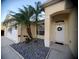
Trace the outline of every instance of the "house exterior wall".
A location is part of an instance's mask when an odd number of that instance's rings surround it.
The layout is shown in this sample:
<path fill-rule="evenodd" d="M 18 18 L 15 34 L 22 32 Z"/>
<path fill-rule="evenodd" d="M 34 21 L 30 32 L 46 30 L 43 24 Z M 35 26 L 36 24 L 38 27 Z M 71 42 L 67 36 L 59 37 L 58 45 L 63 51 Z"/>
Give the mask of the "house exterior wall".
<path fill-rule="evenodd" d="M 27 37 L 23 37 L 28 35 L 26 29 L 26 27 L 25 26 L 21 26 L 21 24 L 18 28 L 18 35 L 20 35 L 20 37 L 18 37 L 20 41 L 21 42 L 25 41 L 25 38 Z"/>
<path fill-rule="evenodd" d="M 31 24 L 31 31 L 34 38 L 36 38 L 36 27 L 34 23 L 32 26 Z"/>
<path fill-rule="evenodd" d="M 4 36 L 7 37 L 16 43 L 18 43 L 18 39 L 17 32 L 17 28 L 16 30 L 14 25 L 13 28 L 11 25 L 15 22 L 9 22 L 8 24 L 3 27 L 5 27 L 4 30 Z M 12 28 L 11 29 L 11 30 L 8 29 Z"/>
<path fill-rule="evenodd" d="M 7 27 L 6 25 L 5 28 L 5 37 L 7 37 L 14 41 L 15 43 L 22 42 L 26 40 L 26 37 L 23 36 L 28 36 L 27 29 L 26 28 L 28 27 L 21 25 L 23 26 L 19 25 L 18 24 L 16 31 L 14 26 L 13 28 L 12 26 L 12 32 L 11 33 L 7 30 L 11 27 L 9 26 L 13 24 L 12 23 L 8 23 Z M 36 28 L 35 24 L 32 24 L 31 26 L 31 30 L 33 38 L 36 38 L 37 37 L 41 39 L 44 39 L 44 36 L 40 35 L 36 35 Z"/>
<path fill-rule="evenodd" d="M 49 19 L 51 19 L 49 15 L 53 14 L 54 13 L 65 9 L 65 1 L 61 1 L 61 2 L 55 4 L 45 8 L 45 13 L 46 17 L 45 22 L 45 38 L 44 36 L 45 40 L 45 46 L 49 47 L 50 45 L 51 33 L 50 31 L 52 31 L 51 26 L 50 28 L 51 24 L 51 20 Z"/>
<path fill-rule="evenodd" d="M 37 35 L 37 38 L 44 39 L 44 35 Z"/>
<path fill-rule="evenodd" d="M 71 11 L 69 13 L 68 17 L 64 16 L 66 17 L 63 17 L 65 25 L 65 43 L 63 44 L 67 44 L 71 50 L 74 56 L 77 57 L 78 53 L 77 55 L 78 49 L 77 51 L 78 47 L 78 42 L 77 44 L 78 40 L 78 24 L 77 13 L 77 9 L 73 8 L 70 7 Z M 45 40 L 45 46 L 48 47 L 50 46 L 50 41 L 51 41 L 55 42 L 55 32 L 54 34 L 55 30 L 54 32 L 55 25 L 54 27 L 55 23 L 53 20 L 55 19 L 51 18 L 51 15 L 57 12 L 59 12 L 67 9 L 65 8 L 68 6 L 66 2 L 67 1 L 62 1 L 60 2 L 59 2 L 55 4 L 49 6 L 45 8 L 45 13 L 46 17 L 45 22 L 45 38 L 44 36 Z M 67 6 L 66 7 L 66 5 L 67 5 Z M 65 10 L 65 12 L 66 12 L 66 11 Z M 61 13 L 60 12 L 60 14 L 61 14 Z M 52 26 L 52 27 L 51 28 L 51 26 Z"/>
<path fill-rule="evenodd" d="M 4 33 L 3 37 L 4 35 L 5 37 L 5 26 L 2 25 L 4 24 L 0 24 L 1 31 L 1 33 L 3 29 Z M 1 34 L 2 37 L 2 33 Z"/>
<path fill-rule="evenodd" d="M 71 50 L 75 57 L 77 57 L 78 53 L 77 55 L 78 51 L 78 22 L 77 15 L 78 17 L 77 13 L 77 9 L 73 8 L 75 9 L 72 9 L 69 19 L 69 46 Z"/>
<path fill-rule="evenodd" d="M 4 30 L 5 28 L 6 27 L 1 24 L 0 26 L 1 30 Z"/>
<path fill-rule="evenodd" d="M 27 38 L 23 36 L 28 36 L 27 29 L 25 28 L 28 28 L 24 26 L 20 27 L 22 26 L 18 26 L 18 35 L 20 35 L 20 37 L 18 37 L 19 41 L 21 42 L 25 41 L 25 38 Z M 36 38 L 36 28 L 34 24 L 31 25 L 31 30 L 33 38 Z"/>
<path fill-rule="evenodd" d="M 19 24 L 17 29 L 18 31 L 18 41 L 20 42 L 22 38 L 21 35 L 22 29 L 21 31 L 21 26 Z"/>
<path fill-rule="evenodd" d="M 9 31 L 9 27 L 6 27 L 5 30 L 5 37 L 7 37 L 16 43 L 18 43 L 18 35 L 17 37 L 18 33 L 16 29 L 14 28 L 16 27 L 11 27 L 11 32 Z"/>

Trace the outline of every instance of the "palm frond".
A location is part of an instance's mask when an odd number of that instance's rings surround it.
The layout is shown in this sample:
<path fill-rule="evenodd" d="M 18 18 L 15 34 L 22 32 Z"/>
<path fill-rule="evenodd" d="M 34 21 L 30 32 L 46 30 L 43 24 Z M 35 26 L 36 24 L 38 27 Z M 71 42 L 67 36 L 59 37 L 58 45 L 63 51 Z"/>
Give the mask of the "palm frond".
<path fill-rule="evenodd" d="M 25 11 L 23 9 L 19 8 L 20 13 L 24 15 L 25 15 Z"/>
<path fill-rule="evenodd" d="M 29 17 L 31 17 L 34 13 L 34 9 L 30 4 L 28 7 Z"/>

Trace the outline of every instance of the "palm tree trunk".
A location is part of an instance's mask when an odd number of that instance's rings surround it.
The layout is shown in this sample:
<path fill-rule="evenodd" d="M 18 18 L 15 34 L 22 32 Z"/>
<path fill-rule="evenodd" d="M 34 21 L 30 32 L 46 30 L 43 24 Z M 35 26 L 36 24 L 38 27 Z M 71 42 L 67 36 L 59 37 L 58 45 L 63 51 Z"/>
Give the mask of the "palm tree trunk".
<path fill-rule="evenodd" d="M 37 37 L 38 29 L 38 25 L 36 23 L 36 39 Z"/>
<path fill-rule="evenodd" d="M 38 14 L 36 14 L 36 38 L 37 38 L 38 26 Z"/>
<path fill-rule="evenodd" d="M 22 24 L 21 26 L 21 32 L 20 37 L 21 35 L 20 40 L 21 42 L 22 38 Z"/>
<path fill-rule="evenodd" d="M 31 29 L 30 24 L 29 24 L 26 29 L 28 34 L 31 39 L 33 39 Z"/>

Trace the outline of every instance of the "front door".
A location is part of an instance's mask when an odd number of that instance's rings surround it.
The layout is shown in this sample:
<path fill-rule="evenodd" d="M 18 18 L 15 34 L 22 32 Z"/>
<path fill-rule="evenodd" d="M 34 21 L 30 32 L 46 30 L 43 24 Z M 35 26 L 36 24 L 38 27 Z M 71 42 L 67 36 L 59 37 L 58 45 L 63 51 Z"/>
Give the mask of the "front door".
<path fill-rule="evenodd" d="M 64 43 L 64 39 L 65 41 L 64 36 L 64 22 L 58 22 L 56 23 L 55 34 L 55 38 L 56 42 L 63 43 Z"/>

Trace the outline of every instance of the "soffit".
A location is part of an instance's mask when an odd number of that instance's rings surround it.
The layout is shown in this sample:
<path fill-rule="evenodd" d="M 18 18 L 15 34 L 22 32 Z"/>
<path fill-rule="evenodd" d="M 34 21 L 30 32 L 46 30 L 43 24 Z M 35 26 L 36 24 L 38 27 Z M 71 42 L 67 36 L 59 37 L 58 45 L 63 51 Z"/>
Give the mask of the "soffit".
<path fill-rule="evenodd" d="M 44 8 L 48 7 L 49 6 L 57 3 L 61 1 L 65 1 L 63 0 L 51 0 L 47 2 L 42 5 Z"/>

